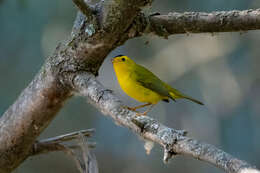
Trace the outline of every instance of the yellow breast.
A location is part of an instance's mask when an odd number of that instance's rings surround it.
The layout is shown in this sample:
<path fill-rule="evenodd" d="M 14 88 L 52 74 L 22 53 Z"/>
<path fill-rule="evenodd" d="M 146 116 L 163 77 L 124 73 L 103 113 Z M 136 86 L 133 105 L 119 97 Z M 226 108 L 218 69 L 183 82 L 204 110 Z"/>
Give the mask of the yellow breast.
<path fill-rule="evenodd" d="M 155 104 L 159 101 L 163 99 L 163 97 L 149 89 L 146 88 L 141 85 L 132 77 L 131 76 L 132 70 L 128 68 L 123 68 L 119 66 L 116 66 L 114 65 L 115 72 L 117 77 L 117 79 L 123 91 L 129 96 L 140 102 L 150 103 Z"/>

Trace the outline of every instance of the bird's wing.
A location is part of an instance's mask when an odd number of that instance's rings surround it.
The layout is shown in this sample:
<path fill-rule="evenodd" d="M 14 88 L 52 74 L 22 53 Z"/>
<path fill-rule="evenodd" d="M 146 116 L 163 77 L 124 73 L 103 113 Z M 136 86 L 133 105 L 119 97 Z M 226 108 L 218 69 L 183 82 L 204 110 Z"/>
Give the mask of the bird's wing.
<path fill-rule="evenodd" d="M 149 89 L 163 96 L 166 96 L 171 97 L 169 93 L 167 88 L 165 86 L 164 82 L 160 80 L 160 79 L 147 69 L 144 67 L 137 64 L 136 68 L 133 73 L 134 77 L 138 83 L 144 87 Z"/>

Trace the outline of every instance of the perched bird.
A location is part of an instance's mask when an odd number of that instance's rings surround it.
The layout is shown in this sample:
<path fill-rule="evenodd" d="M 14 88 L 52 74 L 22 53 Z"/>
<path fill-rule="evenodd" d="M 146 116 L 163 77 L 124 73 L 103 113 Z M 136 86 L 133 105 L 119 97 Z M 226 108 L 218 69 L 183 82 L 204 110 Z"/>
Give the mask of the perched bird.
<path fill-rule="evenodd" d="M 118 55 L 112 59 L 113 66 L 119 83 L 123 91 L 129 96 L 140 102 L 147 103 L 136 107 L 126 107 L 129 109 L 135 111 L 140 108 L 151 105 L 145 112 L 137 114 L 140 115 L 146 115 L 152 108 L 156 104 L 161 100 L 169 102 L 169 99 L 176 101 L 175 99 L 184 98 L 192 101 L 198 104 L 203 105 L 203 103 L 197 100 L 183 94 L 179 91 L 173 88 L 169 85 L 161 80 L 149 70 L 142 66 L 137 64 L 133 60 L 126 56 L 122 55 Z"/>

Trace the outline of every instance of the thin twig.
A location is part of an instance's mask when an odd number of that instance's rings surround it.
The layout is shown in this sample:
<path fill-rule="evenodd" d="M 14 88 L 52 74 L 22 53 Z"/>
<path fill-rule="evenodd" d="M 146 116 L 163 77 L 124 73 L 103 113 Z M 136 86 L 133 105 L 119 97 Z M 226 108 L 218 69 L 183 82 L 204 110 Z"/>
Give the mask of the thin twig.
<path fill-rule="evenodd" d="M 63 151 L 69 156 L 71 157 L 69 158 L 72 158 L 76 165 L 76 166 L 80 173 L 85 173 L 84 169 L 82 168 L 80 160 L 77 156 L 75 152 L 71 149 L 66 147 Z"/>
<path fill-rule="evenodd" d="M 78 135 L 78 141 L 80 148 L 82 152 L 82 156 L 83 160 L 82 158 L 84 165 L 83 163 L 84 167 L 84 172 L 88 173 L 86 172 L 88 172 L 88 157 L 89 153 L 88 149 L 88 145 L 84 137 L 80 132 Z"/>
<path fill-rule="evenodd" d="M 67 148 L 74 149 L 80 148 L 82 146 L 78 145 L 66 145 L 62 143 L 64 142 L 71 141 L 75 139 L 78 139 L 78 135 L 80 134 L 85 137 L 90 137 L 93 135 L 94 129 L 89 129 L 85 130 L 81 130 L 79 131 L 66 134 L 55 137 L 50 138 L 37 141 L 36 141 L 32 147 L 31 152 L 28 154 L 32 156 L 33 155 L 45 154 L 51 152 L 58 151 L 62 151 Z M 96 144 L 93 142 L 88 142 L 88 147 L 90 148 L 94 148 Z"/>
<path fill-rule="evenodd" d="M 89 137 L 93 134 L 94 130 L 95 129 L 88 129 L 86 130 L 82 130 L 75 132 L 54 137 L 42 140 L 39 141 L 34 144 L 30 153 L 30 155 L 35 155 L 44 154 L 55 151 L 61 151 L 68 155 L 71 159 L 75 162 L 76 166 L 80 173 L 98 173 L 98 170 L 96 158 L 91 156 L 91 153 L 89 152 L 89 148 L 93 148 L 95 147 L 95 143 L 91 142 L 87 142 L 85 138 Z M 67 145 L 61 143 L 69 141 L 77 139 L 78 139 L 76 145 Z M 80 155 L 76 154 L 75 150 L 77 150 L 80 149 Z M 94 170 L 89 168 L 93 168 L 94 165 Z"/>
<path fill-rule="evenodd" d="M 82 130 L 74 132 L 73 132 L 66 134 L 50 138 L 37 141 L 40 143 L 59 143 L 72 140 L 75 139 L 77 139 L 79 134 L 80 134 L 87 137 L 91 137 L 95 131 L 95 129 L 85 129 L 87 130 Z"/>
<path fill-rule="evenodd" d="M 98 168 L 96 159 L 94 155 L 90 152 L 88 147 L 89 145 L 83 134 L 79 133 L 78 136 L 78 144 L 80 147 L 81 151 L 81 155 L 79 160 L 81 164 L 81 167 L 84 173 L 98 173 Z"/>

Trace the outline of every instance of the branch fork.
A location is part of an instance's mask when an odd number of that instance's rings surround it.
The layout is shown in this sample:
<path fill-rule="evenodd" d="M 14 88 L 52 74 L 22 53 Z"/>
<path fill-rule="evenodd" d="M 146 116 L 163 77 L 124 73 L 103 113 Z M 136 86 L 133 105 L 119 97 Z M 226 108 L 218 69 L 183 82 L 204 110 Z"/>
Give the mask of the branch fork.
<path fill-rule="evenodd" d="M 95 131 L 94 129 L 85 129 L 87 130 L 82 130 L 62 135 L 55 137 L 50 138 L 41 140 L 35 142 L 31 149 L 30 156 L 33 156 L 41 154 L 45 154 L 51 152 L 57 151 L 61 151 L 68 155 L 74 162 L 75 163 L 77 168 L 80 173 L 98 173 L 98 171 L 97 162 L 95 157 L 89 150 L 95 147 L 95 143 L 87 142 L 86 137 L 88 138 L 92 136 Z M 76 145 L 69 145 L 63 143 L 65 142 L 72 141 L 72 140 L 76 141 Z M 80 150 L 80 154 L 76 154 L 75 150 Z"/>
<path fill-rule="evenodd" d="M 61 150 L 61 146 L 59 142 L 51 141 L 39 141 L 35 143 L 36 139 L 47 126 L 63 106 L 65 101 L 71 97 L 72 93 L 80 95 L 86 98 L 102 112 L 108 115 L 114 119 L 116 123 L 128 128 L 148 141 L 157 143 L 164 147 L 164 162 L 168 161 L 173 155 L 178 154 L 187 155 L 210 163 L 230 173 L 241 173 L 244 169 L 258 171 L 255 168 L 243 161 L 237 159 L 221 150 L 211 145 L 186 137 L 186 132 L 172 129 L 167 127 L 153 119 L 148 117 L 137 117 L 136 113 L 122 108 L 122 103 L 116 96 L 101 85 L 96 79 L 99 69 L 107 55 L 117 47 L 123 44 L 129 39 L 151 33 L 166 38 L 170 35 L 192 33 L 201 33 L 230 32 L 252 30 L 260 29 L 260 9 L 239 11 L 227 11 L 207 13 L 196 12 L 180 13 L 170 13 L 167 15 L 155 15 L 145 16 L 141 11 L 142 8 L 152 3 L 152 0 L 110 0 L 102 1 L 93 8 L 83 0 L 72 0 L 81 11 L 77 16 L 72 33 L 72 39 L 58 46 L 54 54 L 48 58 L 42 68 L 32 81 L 13 104 L 4 114 L 0 119 L 0 172 L 6 173 L 10 172 L 20 165 L 26 158 L 34 153 L 42 153 L 38 150 L 44 145 L 46 149 Z M 152 148 L 149 143 L 148 150 Z M 80 132 L 83 136 L 84 132 Z"/>

